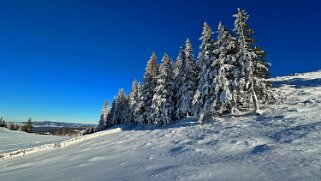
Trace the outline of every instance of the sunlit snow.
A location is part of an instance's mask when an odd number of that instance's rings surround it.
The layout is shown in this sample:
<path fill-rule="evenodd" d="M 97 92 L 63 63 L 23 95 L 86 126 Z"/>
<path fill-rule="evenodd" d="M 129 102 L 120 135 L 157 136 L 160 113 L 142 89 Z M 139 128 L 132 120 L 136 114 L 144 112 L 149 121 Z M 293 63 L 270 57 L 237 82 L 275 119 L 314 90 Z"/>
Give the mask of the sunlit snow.
<path fill-rule="evenodd" d="M 164 127 L 150 127 L 122 126 L 120 131 L 112 131 L 119 128 L 114 128 L 104 131 L 109 133 L 62 148 L 57 148 L 6 160 L 0 161 L 0 180 L 7 180 L 107 180 L 261 180 L 320 180 L 321 174 L 321 71 L 310 73 L 300 74 L 272 79 L 275 91 L 279 97 L 279 103 L 262 107 L 263 113 L 259 116 L 252 114 L 240 116 L 227 116 L 207 119 L 203 125 L 199 125 L 195 119 L 186 119 Z M 0 138 L 5 134 L 0 131 Z M 13 133 L 13 137 L 19 135 Z"/>

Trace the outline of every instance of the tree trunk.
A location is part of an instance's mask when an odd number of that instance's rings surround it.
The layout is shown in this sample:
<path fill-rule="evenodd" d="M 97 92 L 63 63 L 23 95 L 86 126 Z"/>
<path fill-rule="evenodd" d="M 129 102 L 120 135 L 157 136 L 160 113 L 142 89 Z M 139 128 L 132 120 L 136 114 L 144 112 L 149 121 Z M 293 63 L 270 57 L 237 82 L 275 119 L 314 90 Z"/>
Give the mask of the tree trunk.
<path fill-rule="evenodd" d="M 257 114 L 261 114 L 261 112 L 259 108 L 259 105 L 255 91 L 252 89 L 252 98 L 254 106 L 255 112 Z"/>

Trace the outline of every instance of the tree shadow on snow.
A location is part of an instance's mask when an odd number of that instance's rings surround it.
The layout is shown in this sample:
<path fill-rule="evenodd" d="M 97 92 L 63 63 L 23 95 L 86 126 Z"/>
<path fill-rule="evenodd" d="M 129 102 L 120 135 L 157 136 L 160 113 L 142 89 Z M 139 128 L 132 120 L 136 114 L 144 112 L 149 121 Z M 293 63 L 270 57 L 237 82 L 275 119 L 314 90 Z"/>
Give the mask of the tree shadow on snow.
<path fill-rule="evenodd" d="M 295 140 L 302 138 L 303 138 L 310 133 L 314 131 L 321 131 L 321 121 L 313 123 L 312 123 L 301 125 L 300 125 L 290 128 L 285 129 L 280 131 L 274 132 L 268 135 L 268 137 L 276 141 L 276 142 L 285 143 L 290 143 Z"/>
<path fill-rule="evenodd" d="M 299 78 L 296 78 L 292 79 L 279 81 L 275 81 L 272 83 L 274 88 L 278 88 L 284 85 L 291 85 L 295 87 L 296 88 L 312 87 L 316 87 L 321 86 L 321 79 L 307 79 Z"/>
<path fill-rule="evenodd" d="M 143 130 L 152 130 L 159 129 L 157 130 L 166 129 L 170 129 L 174 128 L 187 127 L 199 124 L 195 118 L 187 118 L 179 120 L 174 123 L 166 125 L 155 125 L 145 126 L 134 124 L 127 124 L 117 125 L 110 128 L 112 129 L 116 128 L 120 128 L 124 131 L 128 131 Z"/>

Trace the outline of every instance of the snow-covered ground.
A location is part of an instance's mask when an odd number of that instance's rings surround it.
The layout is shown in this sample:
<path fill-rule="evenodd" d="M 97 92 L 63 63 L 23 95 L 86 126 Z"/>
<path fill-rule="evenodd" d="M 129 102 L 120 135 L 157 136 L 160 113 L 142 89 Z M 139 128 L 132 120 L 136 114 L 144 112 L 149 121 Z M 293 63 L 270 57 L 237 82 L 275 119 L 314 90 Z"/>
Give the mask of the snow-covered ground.
<path fill-rule="evenodd" d="M 272 79 L 277 93 L 282 98 L 279 103 L 263 107 L 265 111 L 262 115 L 228 116 L 207 121 L 204 125 L 197 124 L 196 120 L 190 119 L 183 120 L 171 125 L 157 129 L 128 126 L 121 127 L 123 131 L 114 131 L 117 127 L 106 131 L 101 136 L 59 149 L 49 150 L 11 159 L 0 161 L 0 180 L 150 180 L 297 180 L 321 180 L 321 71 L 313 73 L 299 74 L 292 76 L 280 77 Z"/>
<path fill-rule="evenodd" d="M 71 137 L 55 136 L 41 135 L 33 134 L 29 134 L 25 132 L 19 131 L 11 131 L 7 129 L 3 128 L 0 128 L 0 154 L 21 149 L 28 148 L 50 143 L 59 142 L 63 140 L 69 139 Z"/>

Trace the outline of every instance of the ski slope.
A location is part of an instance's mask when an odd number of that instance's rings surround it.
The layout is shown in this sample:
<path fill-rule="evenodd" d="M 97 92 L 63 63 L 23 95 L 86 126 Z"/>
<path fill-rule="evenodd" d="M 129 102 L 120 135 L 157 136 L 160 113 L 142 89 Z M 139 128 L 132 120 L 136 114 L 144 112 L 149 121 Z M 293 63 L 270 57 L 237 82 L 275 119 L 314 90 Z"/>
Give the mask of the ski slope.
<path fill-rule="evenodd" d="M 258 116 L 250 114 L 242 116 L 228 116 L 210 119 L 203 125 L 199 125 L 194 119 L 186 119 L 169 126 L 157 128 L 151 127 L 122 126 L 120 131 L 114 131 L 118 128 L 107 129 L 103 135 L 67 147 L 39 152 L 21 157 L 0 161 L 0 176 L 1 180 L 132 180 L 261 180 L 321 180 L 321 71 L 308 73 L 276 78 L 272 79 L 277 94 L 280 98 L 278 103 L 262 107 L 264 113 Z"/>

